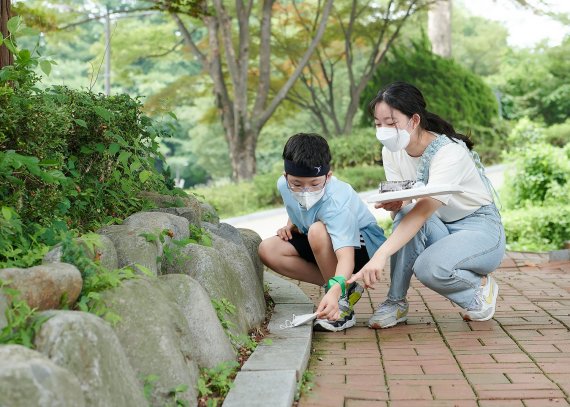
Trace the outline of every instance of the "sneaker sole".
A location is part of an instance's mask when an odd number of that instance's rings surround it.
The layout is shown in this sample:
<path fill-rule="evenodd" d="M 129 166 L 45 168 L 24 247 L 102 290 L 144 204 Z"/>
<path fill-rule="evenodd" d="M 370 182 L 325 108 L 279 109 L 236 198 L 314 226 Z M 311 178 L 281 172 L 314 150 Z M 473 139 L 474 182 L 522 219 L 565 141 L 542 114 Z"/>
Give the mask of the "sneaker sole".
<path fill-rule="evenodd" d="M 393 323 L 382 325 L 379 323 L 375 322 L 371 324 L 370 323 L 368 324 L 369 328 L 374 329 L 383 329 L 392 327 L 400 323 L 405 322 L 407 321 L 407 317 L 405 317 L 394 321 Z"/>
<path fill-rule="evenodd" d="M 353 317 L 347 321 L 344 325 L 338 327 L 328 323 L 326 320 L 322 320 L 315 322 L 314 327 L 314 331 L 327 332 L 336 332 L 345 330 L 352 327 L 356 325 L 356 318 L 354 314 Z"/>
<path fill-rule="evenodd" d="M 493 308 L 492 306 L 492 311 L 490 315 L 486 317 L 479 319 L 472 319 L 467 313 L 463 315 L 463 320 L 469 322 L 481 322 L 489 320 L 493 317 L 496 310 L 496 302 L 498 296 L 499 288 L 498 284 L 495 281 L 496 288 L 494 294 L 493 301 L 495 305 Z"/>

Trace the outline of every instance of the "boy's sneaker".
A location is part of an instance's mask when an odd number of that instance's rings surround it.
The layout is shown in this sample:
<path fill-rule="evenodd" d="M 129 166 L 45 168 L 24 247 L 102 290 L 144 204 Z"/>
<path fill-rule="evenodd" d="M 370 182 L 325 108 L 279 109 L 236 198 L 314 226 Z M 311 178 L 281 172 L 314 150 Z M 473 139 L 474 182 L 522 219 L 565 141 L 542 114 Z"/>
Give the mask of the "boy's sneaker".
<path fill-rule="evenodd" d="M 388 299 L 379 305 L 374 313 L 368 322 L 368 327 L 375 329 L 392 327 L 399 323 L 406 322 L 409 306 L 406 300 L 394 301 Z"/>
<path fill-rule="evenodd" d="M 317 319 L 314 324 L 314 329 L 317 331 L 342 331 L 355 325 L 356 319 L 354 312 L 354 306 L 361 297 L 364 290 L 364 288 L 355 282 L 349 286 L 348 291 L 345 296 L 339 299 L 339 305 L 340 315 L 339 319 L 335 321 L 331 321 L 324 319 Z"/>
<path fill-rule="evenodd" d="M 475 300 L 477 304 L 476 308 L 467 310 L 463 317 L 464 321 L 485 321 L 491 319 L 495 312 L 496 304 L 499 288 L 496 282 L 491 276 L 487 276 L 487 282 L 477 295 Z"/>

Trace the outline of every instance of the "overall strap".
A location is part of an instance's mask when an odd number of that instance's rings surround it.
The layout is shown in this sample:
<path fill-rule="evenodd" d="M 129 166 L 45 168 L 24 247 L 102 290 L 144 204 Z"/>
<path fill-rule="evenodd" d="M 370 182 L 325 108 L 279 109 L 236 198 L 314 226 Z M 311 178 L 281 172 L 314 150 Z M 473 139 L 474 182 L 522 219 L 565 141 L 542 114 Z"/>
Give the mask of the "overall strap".
<path fill-rule="evenodd" d="M 416 179 L 417 181 L 427 185 L 429 177 L 429 169 L 431 162 L 433 158 L 440 148 L 452 142 L 449 138 L 444 135 L 438 135 L 426 148 L 423 153 L 420 159 L 417 170 Z"/>
<path fill-rule="evenodd" d="M 453 142 L 446 135 L 438 135 L 427 147 L 421 157 L 420 160 L 417 171 L 417 181 L 421 182 L 427 185 L 429 178 L 429 169 L 432 159 L 441 147 Z M 500 209 L 500 203 L 499 196 L 485 173 L 485 169 L 477 152 L 469 149 L 463 140 L 456 139 L 457 143 L 461 145 L 466 149 L 473 161 L 483 183 L 488 191 L 491 195 L 493 201 L 497 203 Z"/>
<path fill-rule="evenodd" d="M 479 154 L 473 150 L 469 150 L 464 141 L 460 140 L 457 140 L 459 144 L 463 146 L 467 150 L 474 162 L 476 168 L 487 190 L 490 194 L 493 201 L 497 206 L 500 211 L 502 209 L 502 205 L 498 194 L 485 172 L 485 168 L 481 162 Z"/>

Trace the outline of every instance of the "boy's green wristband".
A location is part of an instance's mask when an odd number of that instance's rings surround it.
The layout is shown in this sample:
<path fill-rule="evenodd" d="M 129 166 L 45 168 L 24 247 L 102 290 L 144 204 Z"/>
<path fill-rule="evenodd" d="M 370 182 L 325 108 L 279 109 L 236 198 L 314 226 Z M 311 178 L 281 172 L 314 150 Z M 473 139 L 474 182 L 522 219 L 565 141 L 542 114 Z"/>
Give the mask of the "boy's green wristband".
<path fill-rule="evenodd" d="M 329 278 L 327 289 L 330 289 L 333 285 L 338 283 L 341 287 L 342 293 L 343 298 L 345 296 L 346 288 L 346 278 L 343 276 L 335 276 L 330 279 Z"/>

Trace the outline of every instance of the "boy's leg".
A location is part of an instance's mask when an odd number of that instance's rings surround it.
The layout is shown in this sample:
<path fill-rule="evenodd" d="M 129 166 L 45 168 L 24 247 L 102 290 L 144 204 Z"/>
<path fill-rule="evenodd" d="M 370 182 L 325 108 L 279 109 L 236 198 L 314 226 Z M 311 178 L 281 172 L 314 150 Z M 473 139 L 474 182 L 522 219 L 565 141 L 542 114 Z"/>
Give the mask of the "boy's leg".
<path fill-rule="evenodd" d="M 302 258 L 296 248 L 288 241 L 283 240 L 277 236 L 273 236 L 262 241 L 259 247 L 258 252 L 261 259 L 264 264 L 271 269 L 280 274 L 290 278 L 322 286 L 325 282 L 321 274 L 317 265 Z"/>
<path fill-rule="evenodd" d="M 338 261 L 332 245 L 332 241 L 325 225 L 321 222 L 315 222 L 310 227 L 308 233 L 308 240 L 324 282 L 325 284 L 330 278 L 334 277 Z"/>

